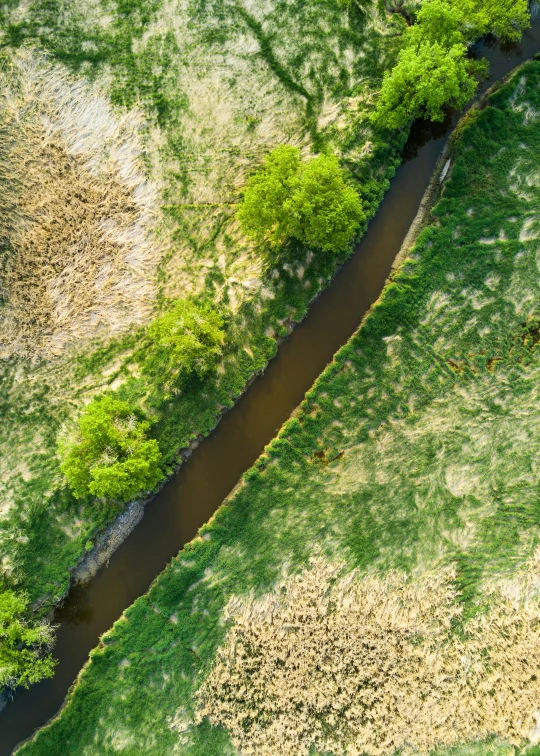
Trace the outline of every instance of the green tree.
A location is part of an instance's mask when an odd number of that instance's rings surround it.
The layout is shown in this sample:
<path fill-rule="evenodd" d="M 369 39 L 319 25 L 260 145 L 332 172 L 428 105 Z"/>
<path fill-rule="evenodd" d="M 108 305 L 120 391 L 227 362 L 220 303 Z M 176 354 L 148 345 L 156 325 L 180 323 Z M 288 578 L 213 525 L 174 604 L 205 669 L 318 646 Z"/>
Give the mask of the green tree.
<path fill-rule="evenodd" d="M 425 43 L 436 44 L 449 48 L 455 45 L 461 45 L 465 44 L 463 29 L 465 25 L 465 18 L 463 10 L 458 4 L 459 0 L 429 0 L 422 4 L 417 14 L 417 23 L 406 32 L 405 43 L 406 48 L 417 48 Z"/>
<path fill-rule="evenodd" d="M 91 401 L 78 420 L 78 431 L 74 440 L 59 443 L 61 468 L 76 498 L 84 498 L 90 495 L 102 498 L 125 501 L 152 489 L 163 477 L 160 467 L 162 457 L 157 440 L 146 438 L 150 424 L 139 411 L 126 402 L 115 399 L 109 395 Z"/>
<path fill-rule="evenodd" d="M 200 377 L 204 376 L 215 364 L 222 352 L 225 339 L 223 328 L 223 319 L 216 311 L 206 307 L 201 307 L 188 300 L 178 299 L 169 311 L 152 322 L 147 331 L 151 345 L 151 352 L 146 362 L 154 368 L 176 376 L 185 377 L 193 373 Z"/>
<path fill-rule="evenodd" d="M 487 33 L 491 33 L 506 41 L 516 41 L 520 38 L 523 31 L 530 26 L 530 15 L 527 0 L 452 0 L 454 5 L 461 11 L 464 20 L 463 27 L 464 31 L 469 33 L 469 41 L 474 41 Z"/>
<path fill-rule="evenodd" d="M 467 55 L 469 43 L 490 32 L 506 40 L 516 40 L 530 23 L 526 0 L 425 0 L 417 14 L 417 23 L 406 30 L 404 44 L 395 67 L 385 74 L 374 121 L 387 128 L 401 128 L 414 118 L 425 116 L 433 120 L 443 120 L 445 106 L 461 108 L 473 95 L 478 77 L 487 73 L 487 63 L 470 60 Z"/>
<path fill-rule="evenodd" d="M 448 48 L 437 43 L 431 44 L 427 41 L 421 43 L 417 48 L 407 47 L 402 51 L 398 64 L 384 79 L 377 110 L 377 119 L 384 127 L 395 129 L 402 128 L 411 120 L 420 116 L 425 116 L 434 121 L 444 120 L 444 107 L 449 105 L 460 109 L 474 94 L 476 83 L 473 73 L 474 62 L 466 59 L 466 45 L 457 43 Z"/>
<path fill-rule="evenodd" d="M 49 652 L 53 643 L 54 633 L 53 628 L 46 623 L 31 623 L 24 620 L 28 602 L 25 595 L 10 590 L 0 591 L 0 688 L 8 686 L 12 688 L 21 686 L 27 687 L 43 678 L 52 676 L 55 664 Z"/>
<path fill-rule="evenodd" d="M 335 157 L 322 155 L 307 161 L 301 161 L 299 149 L 288 145 L 280 145 L 270 152 L 265 159 L 263 167 L 248 180 L 238 211 L 238 218 L 245 233 L 259 240 L 268 240 L 274 248 L 290 238 L 320 249 L 337 252 L 345 249 L 352 239 L 360 224 L 365 218 L 361 201 L 355 189 L 346 183 L 346 174 Z"/>
<path fill-rule="evenodd" d="M 260 240 L 266 237 L 272 245 L 279 246 L 289 235 L 288 218 L 284 210 L 285 204 L 294 191 L 301 163 L 299 150 L 289 145 L 280 145 L 274 149 L 265 157 L 263 167 L 248 179 L 238 211 L 238 218 L 245 233 Z"/>

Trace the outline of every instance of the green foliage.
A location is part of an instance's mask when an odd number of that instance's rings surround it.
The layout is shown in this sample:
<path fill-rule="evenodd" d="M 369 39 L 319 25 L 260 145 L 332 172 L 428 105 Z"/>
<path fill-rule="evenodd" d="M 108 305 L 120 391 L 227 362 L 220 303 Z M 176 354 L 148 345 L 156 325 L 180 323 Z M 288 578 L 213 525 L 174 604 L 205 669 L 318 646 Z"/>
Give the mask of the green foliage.
<path fill-rule="evenodd" d="M 453 45 L 464 44 L 464 37 L 462 29 L 464 22 L 464 15 L 462 11 L 453 0 L 428 0 L 421 7 L 417 15 L 417 22 L 407 33 L 404 39 L 404 47 L 416 47 L 424 43 L 437 44 L 450 49 Z"/>
<path fill-rule="evenodd" d="M 28 602 L 25 595 L 9 590 L 0 592 L 0 689 L 6 686 L 13 688 L 21 686 L 27 687 L 45 677 L 52 677 L 55 662 L 48 653 L 53 641 L 53 629 L 47 623 L 30 623 L 24 620 Z"/>
<path fill-rule="evenodd" d="M 401 53 L 399 63 L 389 76 L 385 78 L 378 106 L 378 116 L 388 128 L 401 128 L 410 120 L 423 114 L 433 121 L 442 121 L 444 116 L 443 107 L 450 105 L 460 109 L 472 96 L 477 85 L 471 73 L 474 62 L 466 59 L 466 46 L 458 43 L 447 48 L 437 43 L 422 42 L 417 48 L 407 47 Z"/>
<path fill-rule="evenodd" d="M 477 0 L 427 0 L 417 14 L 417 23 L 408 29 L 404 37 L 404 45 L 395 68 L 385 74 L 374 121 L 387 128 L 401 128 L 413 119 L 423 115 L 433 121 L 443 120 L 445 107 L 461 108 L 474 94 L 477 78 L 487 72 L 487 64 L 468 58 L 468 44 L 490 32 L 506 40 L 516 40 L 530 23 L 526 0 L 489 0 L 485 2 Z"/>
<path fill-rule="evenodd" d="M 460 10 L 464 19 L 463 28 L 470 30 L 469 39 L 473 41 L 486 34 L 491 33 L 506 41 L 516 41 L 520 38 L 523 31 L 530 26 L 530 15 L 527 0 L 453 0 L 453 5 Z"/>
<path fill-rule="evenodd" d="M 243 199 L 238 210 L 238 218 L 244 231 L 256 238 L 261 239 L 265 237 L 274 245 L 280 245 L 290 233 L 288 226 L 288 217 L 284 207 L 294 190 L 301 164 L 299 149 L 286 145 L 279 145 L 264 158 L 264 167 L 253 175 L 248 181 L 244 191 Z"/>
<path fill-rule="evenodd" d="M 163 477 L 160 467 L 162 457 L 157 440 L 146 438 L 151 423 L 143 419 L 141 414 L 128 403 L 108 396 L 104 396 L 95 400 L 88 405 L 79 419 L 76 441 L 60 443 L 61 468 L 76 498 L 84 498 L 90 495 L 102 498 L 125 501 L 152 489 Z"/>
<path fill-rule="evenodd" d="M 301 161 L 299 149 L 288 145 L 281 145 L 272 150 L 265 159 L 263 168 L 254 174 L 248 181 L 238 213 L 238 217 L 245 232 L 260 240 L 267 238 L 273 246 L 279 246 L 290 238 L 323 250 L 336 252 L 343 251 L 350 243 L 361 222 L 365 220 L 361 201 L 355 189 L 346 183 L 346 175 L 335 156 L 322 155 L 307 161 Z"/>
<path fill-rule="evenodd" d="M 219 313 L 208 307 L 201 307 L 188 300 L 178 299 L 168 312 L 154 320 L 149 327 L 148 334 L 151 344 L 151 354 L 147 359 L 147 368 L 158 369 L 174 376 L 186 377 L 194 373 L 201 379 L 213 367 L 222 352 L 225 339 L 223 328 L 223 319 Z"/>

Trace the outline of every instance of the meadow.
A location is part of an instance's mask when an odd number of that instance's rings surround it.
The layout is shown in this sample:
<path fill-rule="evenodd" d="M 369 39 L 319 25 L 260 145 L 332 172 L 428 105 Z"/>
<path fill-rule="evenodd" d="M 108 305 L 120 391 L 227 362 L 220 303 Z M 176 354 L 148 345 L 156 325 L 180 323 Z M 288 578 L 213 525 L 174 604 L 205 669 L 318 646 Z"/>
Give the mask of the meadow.
<path fill-rule="evenodd" d="M 349 255 L 317 254 L 291 242 L 279 264 L 268 265 L 259 248 L 241 234 L 235 215 L 239 193 L 248 175 L 274 145 L 288 143 L 300 147 L 304 158 L 321 150 L 333 150 L 359 190 L 368 219 L 372 217 L 399 162 L 407 129 L 394 133 L 372 127 L 369 118 L 383 72 L 393 65 L 405 23 L 401 16 L 332 0 L 241 4 L 147 0 L 89 3 L 37 0 L 20 4 L 11 0 L 0 8 L 0 166 L 2 237 L 0 243 L 0 550 L 3 584 L 21 591 L 45 613 L 69 589 L 71 571 L 92 546 L 96 534 L 122 511 L 124 504 L 75 500 L 59 468 L 57 440 L 71 432 L 82 409 L 104 390 L 145 410 L 162 453 L 164 474 L 170 476 L 189 445 L 209 432 L 276 351 L 278 342 L 305 314 L 310 302 L 329 282 L 339 263 Z M 178 386 L 149 370 L 143 344 L 148 324 L 180 296 L 217 309 L 225 319 L 226 347 L 216 371 Z"/>
<path fill-rule="evenodd" d="M 462 120 L 452 139 L 450 170 L 416 243 L 354 335 L 308 393 L 305 400 L 208 524 L 115 624 L 92 655 L 60 715 L 17 752 L 23 756 L 51 756 L 68 747 L 71 754 L 175 754 L 292 753 L 312 756 L 392 752 L 508 756 L 538 753 L 536 634 L 540 618 L 538 469 L 540 457 L 540 277 L 540 61 L 527 63 Z"/>

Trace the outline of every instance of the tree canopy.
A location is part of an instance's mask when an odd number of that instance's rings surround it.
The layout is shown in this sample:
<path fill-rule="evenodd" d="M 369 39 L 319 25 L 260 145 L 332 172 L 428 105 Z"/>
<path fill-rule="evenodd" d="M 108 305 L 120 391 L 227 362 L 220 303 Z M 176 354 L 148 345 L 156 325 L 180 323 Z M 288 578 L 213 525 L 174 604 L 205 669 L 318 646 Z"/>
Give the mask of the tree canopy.
<path fill-rule="evenodd" d="M 453 0 L 453 5 L 458 8 L 462 15 L 464 31 L 470 29 L 469 41 L 473 41 L 486 34 L 491 33 L 505 41 L 516 41 L 521 37 L 522 31 L 530 26 L 530 15 L 527 0 Z"/>
<path fill-rule="evenodd" d="M 223 318 L 216 311 L 206 307 L 201 307 L 188 300 L 178 299 L 170 310 L 152 322 L 148 330 L 148 335 L 152 345 L 151 353 L 147 361 L 152 367 L 183 378 L 193 373 L 201 377 L 211 369 L 222 352 L 225 336 L 223 329 Z"/>
<path fill-rule="evenodd" d="M 462 44 L 456 44 L 447 49 L 438 43 L 432 44 L 424 42 L 417 48 L 407 47 L 402 51 L 398 65 L 384 83 L 377 112 L 387 128 L 401 128 L 412 118 L 423 115 L 434 121 L 443 120 L 443 108 L 450 103 L 457 107 L 463 106 L 472 96 L 477 85 L 471 73 L 471 66 L 465 55 L 466 47 Z"/>
<path fill-rule="evenodd" d="M 238 217 L 244 232 L 258 240 L 268 240 L 272 246 L 277 247 L 290 238 L 323 250 L 337 252 L 345 249 L 352 239 L 360 224 L 365 218 L 360 198 L 356 190 L 346 182 L 346 174 L 335 157 L 324 155 L 305 161 L 301 159 L 299 149 L 289 145 L 279 145 L 266 156 L 263 167 L 248 180 L 238 212 Z"/>
<path fill-rule="evenodd" d="M 55 663 L 49 653 L 53 640 L 53 628 L 45 623 L 29 623 L 23 619 L 28 603 L 25 595 L 9 590 L 0 591 L 0 689 L 6 686 L 13 688 L 21 686 L 27 687 L 43 678 L 52 676 Z"/>
<path fill-rule="evenodd" d="M 163 477 L 160 467 L 161 454 L 157 440 L 146 438 L 151 424 L 142 417 L 142 413 L 128 403 L 109 396 L 104 396 L 91 402 L 79 418 L 76 438 L 69 442 L 60 443 L 61 468 L 76 498 L 84 498 L 90 495 L 102 498 L 125 501 L 152 489 Z"/>
<path fill-rule="evenodd" d="M 404 35 L 404 44 L 395 67 L 385 74 L 374 121 L 388 128 L 400 128 L 416 117 L 424 116 L 436 121 L 444 119 L 444 106 L 460 108 L 471 98 L 475 90 L 478 76 L 487 73 L 486 62 L 471 60 L 467 54 L 469 44 L 487 33 L 495 34 L 504 40 L 517 40 L 529 23 L 529 13 L 526 0 L 425 0 L 417 14 L 416 24 L 408 28 Z"/>

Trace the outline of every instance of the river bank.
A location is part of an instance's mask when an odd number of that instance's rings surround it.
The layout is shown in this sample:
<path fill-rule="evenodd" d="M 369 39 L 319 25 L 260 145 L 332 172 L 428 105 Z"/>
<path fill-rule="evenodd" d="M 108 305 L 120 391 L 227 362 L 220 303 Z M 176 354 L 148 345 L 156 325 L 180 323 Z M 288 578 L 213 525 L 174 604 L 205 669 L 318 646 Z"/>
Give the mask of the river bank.
<path fill-rule="evenodd" d="M 534 554 L 537 513 L 535 474 L 538 368 L 534 324 L 540 301 L 536 278 L 536 184 L 532 181 L 540 140 L 535 119 L 540 79 L 539 66 L 535 63 L 526 66 L 460 131 L 443 197 L 433 211 L 437 222 L 424 228 L 413 250 L 358 331 L 316 383 L 303 404 L 209 524 L 114 627 L 88 665 L 60 718 L 20 752 L 50 753 L 67 741 L 73 748 L 106 753 L 119 746 L 163 754 L 180 747 L 187 753 L 227 753 L 232 749 L 226 731 L 196 721 L 196 691 L 209 672 L 230 626 L 219 621 L 228 602 L 232 622 L 251 595 L 270 596 L 276 583 L 306 568 L 314 553 L 358 572 L 404 570 L 418 577 L 453 566 L 464 622 L 488 600 L 488 586 L 518 576 Z"/>
<path fill-rule="evenodd" d="M 107 563 L 111 555 L 120 544 L 132 531 L 142 519 L 145 507 L 151 499 L 130 504 L 128 509 L 96 536 L 94 546 L 71 572 L 71 585 L 77 585 L 86 582 L 93 577 L 102 566 Z M 386 282 L 386 286 L 391 282 L 393 271 L 397 271 L 406 259 L 422 230 L 430 221 L 431 210 L 440 198 L 444 185 L 451 169 L 451 153 L 456 134 L 452 131 L 439 157 L 431 178 L 419 205 L 418 211 L 397 254 L 392 263 L 390 276 Z M 503 77 L 471 104 L 470 110 L 482 109 L 486 104 L 490 95 L 506 83 L 515 74 L 512 72 Z M 179 470 L 181 465 L 198 446 L 202 439 L 196 439 L 182 454 L 182 460 L 175 470 L 176 474 Z M 245 393 L 260 374 L 255 374 L 249 379 L 241 396 Z M 318 293 L 309 304 L 310 308 L 322 294 Z M 290 323 L 287 327 L 288 333 L 291 333 L 296 324 Z M 283 343 L 285 336 L 277 339 L 278 347 Z"/>
<path fill-rule="evenodd" d="M 283 343 L 276 358 L 271 361 L 263 377 L 255 381 L 233 411 L 224 415 L 219 426 L 189 458 L 179 472 L 148 507 L 144 521 L 111 557 L 106 570 L 102 570 L 84 589 L 74 589 L 54 619 L 60 623 L 55 653 L 60 662 L 55 680 L 41 682 L 29 691 L 18 691 L 15 700 L 3 716 L 2 745 L 8 752 L 31 729 L 55 712 L 97 638 L 137 596 L 144 592 L 152 579 L 213 513 L 276 430 L 303 398 L 306 390 L 359 322 L 365 309 L 373 302 L 388 276 L 392 262 L 415 212 L 442 145 L 440 137 L 424 145 L 425 135 L 423 128 L 419 139 L 414 135 L 410 146 L 416 157 L 402 166 L 357 252 L 339 271 L 333 284 L 314 304 L 306 318 Z"/>

